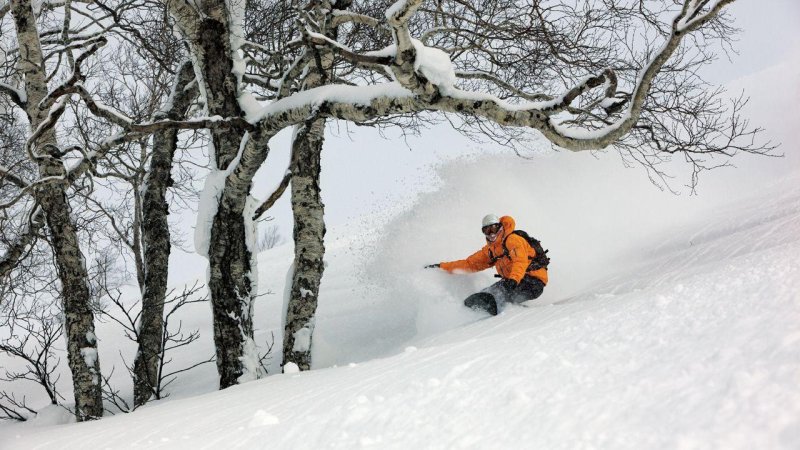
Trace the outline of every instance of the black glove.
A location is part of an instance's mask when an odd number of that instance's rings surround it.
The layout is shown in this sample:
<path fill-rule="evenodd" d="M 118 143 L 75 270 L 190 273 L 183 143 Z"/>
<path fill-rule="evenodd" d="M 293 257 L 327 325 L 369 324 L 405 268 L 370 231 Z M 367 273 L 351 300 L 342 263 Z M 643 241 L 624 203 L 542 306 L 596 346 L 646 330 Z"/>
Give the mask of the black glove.
<path fill-rule="evenodd" d="M 438 264 L 432 264 L 424 266 L 424 268 L 428 269 L 431 268 L 439 268 L 440 266 L 440 264 L 436 263 Z"/>
<path fill-rule="evenodd" d="M 501 281 L 502 285 L 502 286 L 506 291 L 510 292 L 516 289 L 518 285 L 518 284 L 515 280 L 507 278 L 506 278 Z"/>

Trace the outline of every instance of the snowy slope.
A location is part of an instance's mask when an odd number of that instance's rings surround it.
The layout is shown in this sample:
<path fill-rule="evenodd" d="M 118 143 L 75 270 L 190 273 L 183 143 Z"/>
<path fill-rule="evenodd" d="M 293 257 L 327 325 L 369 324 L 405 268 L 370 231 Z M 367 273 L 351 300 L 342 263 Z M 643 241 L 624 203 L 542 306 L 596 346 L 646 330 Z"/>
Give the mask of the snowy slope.
<path fill-rule="evenodd" d="M 172 398 L 130 414 L 82 424 L 52 425 L 58 418 L 45 417 L 20 425 L 0 427 L 0 448 L 378 448 L 800 448 L 800 196 L 800 175 L 790 176 L 747 196 L 737 193 L 729 204 L 660 193 L 613 161 L 560 155 L 525 163 L 514 157 L 496 157 L 450 163 L 440 169 L 439 189 L 420 195 L 413 207 L 361 220 L 331 232 L 316 342 L 314 372 L 277 375 L 222 391 L 189 397 L 213 389 L 213 367 L 206 367 L 182 379 Z M 539 236 L 554 256 L 553 279 L 543 298 L 489 319 L 460 307 L 461 298 L 493 280 L 490 274 L 452 276 L 419 268 L 426 263 L 466 256 L 480 245 L 477 221 L 487 212 L 516 215 L 518 225 Z M 284 247 L 260 255 L 261 289 L 280 292 L 292 249 Z M 256 318 L 260 341 L 279 328 L 279 295 L 266 295 L 259 302 Z M 202 306 L 186 317 L 189 326 L 207 326 L 208 310 Z"/>

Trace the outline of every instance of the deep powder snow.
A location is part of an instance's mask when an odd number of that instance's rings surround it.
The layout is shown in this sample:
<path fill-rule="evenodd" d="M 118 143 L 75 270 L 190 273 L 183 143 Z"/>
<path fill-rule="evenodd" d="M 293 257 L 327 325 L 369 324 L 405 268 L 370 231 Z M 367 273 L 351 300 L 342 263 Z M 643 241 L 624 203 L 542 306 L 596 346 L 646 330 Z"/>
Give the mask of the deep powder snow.
<path fill-rule="evenodd" d="M 797 176 L 784 179 L 755 196 L 720 207 L 646 190 L 628 189 L 625 181 L 603 184 L 606 162 L 563 155 L 535 162 L 553 181 L 548 189 L 561 189 L 558 196 L 540 192 L 545 185 L 528 177 L 515 157 L 493 157 L 444 165 L 438 190 L 420 195 L 413 208 L 394 213 L 386 224 L 363 222 L 365 235 L 332 232 L 314 343 L 316 371 L 273 376 L 222 391 L 153 404 L 134 413 L 82 424 L 51 426 L 62 417 L 52 410 L 27 424 L 0 427 L 0 448 L 350 448 L 372 446 L 385 448 L 795 448 L 800 446 L 800 272 L 800 197 Z M 452 275 L 421 269 L 422 264 L 466 256 L 481 244 L 476 222 L 488 211 L 515 214 L 519 226 L 539 236 L 554 256 L 553 281 L 542 298 L 487 319 L 460 306 L 462 296 L 494 280 L 490 274 Z M 291 259 L 291 248 L 284 246 L 259 255 L 261 288 L 281 292 L 282 274 Z M 257 342 L 279 329 L 280 295 L 267 295 L 256 308 Z M 182 379 L 176 398 L 211 390 L 212 366 Z M 585 184 L 597 183 L 591 192 L 554 185 L 562 171 L 582 174 Z M 513 189 L 494 195 L 490 174 L 505 172 Z M 200 307 L 192 319 L 200 324 L 208 313 Z M 523 207 L 514 205 L 523 198 L 534 199 Z"/>

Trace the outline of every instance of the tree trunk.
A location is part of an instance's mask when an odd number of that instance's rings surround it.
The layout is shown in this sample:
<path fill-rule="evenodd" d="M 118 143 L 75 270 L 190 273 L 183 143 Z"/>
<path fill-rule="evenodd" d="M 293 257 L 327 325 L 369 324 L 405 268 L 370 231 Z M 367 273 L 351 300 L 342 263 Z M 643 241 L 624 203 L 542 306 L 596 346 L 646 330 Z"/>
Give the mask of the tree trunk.
<path fill-rule="evenodd" d="M 66 331 L 68 362 L 72 375 L 75 400 L 75 413 L 78 421 L 95 419 L 103 415 L 101 388 L 101 376 L 94 325 L 87 271 L 84 258 L 80 250 L 76 227 L 71 218 L 71 211 L 64 184 L 48 183 L 41 185 L 35 192 L 36 199 L 44 211 L 62 289 L 62 304 Z M 48 112 L 40 110 L 38 106 L 48 93 L 47 79 L 35 17 L 29 0 L 12 0 L 11 9 L 15 21 L 20 54 L 19 66 L 24 75 L 27 102 L 26 111 L 32 130 L 36 130 L 47 118 Z M 39 155 L 38 162 L 40 177 L 64 177 L 66 173 L 58 148 L 55 133 L 52 127 L 32 143 L 33 152 Z"/>
<path fill-rule="evenodd" d="M 291 199 L 294 216 L 294 235 L 295 247 L 294 270 L 287 308 L 287 315 L 284 330 L 283 353 L 283 364 L 294 363 L 302 370 L 309 370 L 311 366 L 311 352 L 316 310 L 318 305 L 319 291 L 324 269 L 325 238 L 324 207 L 321 198 L 320 178 L 321 168 L 321 153 L 324 142 L 325 118 L 317 118 L 297 127 L 293 144 L 293 171 Z M 303 88 L 309 89 L 321 86 L 333 79 L 333 55 L 329 52 L 315 55 L 313 62 L 308 66 Z M 323 33 L 333 40 L 337 39 L 337 28 L 328 26 L 333 16 L 330 2 L 318 0 L 310 3 L 315 9 Z M 348 0 L 340 0 L 335 3 L 336 8 L 344 10 L 352 3 Z"/>
<path fill-rule="evenodd" d="M 143 219 L 140 225 L 144 255 L 143 259 L 144 273 L 144 282 L 142 286 L 142 307 L 138 337 L 138 349 L 134 365 L 134 407 L 142 406 L 156 393 L 159 382 L 159 364 L 163 349 L 164 325 L 164 304 L 166 297 L 171 245 L 168 220 L 169 206 L 166 200 L 167 189 L 172 185 L 171 168 L 177 144 L 178 131 L 173 129 L 158 132 L 154 135 L 153 148 L 149 169 L 145 177 L 144 189 L 142 202 Z M 187 92 L 185 88 L 194 78 L 193 66 L 187 62 L 181 66 L 174 84 L 169 109 L 159 114 L 157 119 L 181 120 L 195 92 Z"/>
<path fill-rule="evenodd" d="M 212 300 L 217 364 L 221 389 L 237 384 L 245 373 L 245 361 L 247 351 L 253 349 L 244 347 L 252 345 L 253 333 L 252 310 L 253 282 L 251 262 L 251 253 L 247 246 L 247 235 L 243 215 L 243 207 L 235 204 L 220 204 L 212 226 L 209 254 L 210 270 L 209 284 Z"/>
<path fill-rule="evenodd" d="M 83 255 L 80 251 L 76 228 L 70 217 L 71 209 L 64 189 L 54 187 L 42 189 L 36 194 L 45 213 L 62 288 L 63 309 L 67 342 L 68 362 L 72 375 L 75 401 L 75 413 L 78 421 L 95 419 L 103 416 L 103 408 L 100 379 L 101 375 L 91 305 L 91 296 L 88 285 L 88 276 Z M 62 176 L 66 173 L 60 160 L 54 160 L 51 165 L 40 164 L 40 172 L 42 176 Z"/>
<path fill-rule="evenodd" d="M 324 243 L 325 228 L 324 211 L 320 190 L 321 152 L 324 140 L 325 119 L 316 119 L 307 124 L 301 125 L 295 134 L 293 145 L 294 170 L 291 185 L 291 198 L 294 217 L 294 234 L 295 248 L 294 269 L 284 332 L 283 364 L 294 363 L 302 370 L 309 370 L 311 366 L 311 346 L 320 285 L 324 269 L 323 257 L 325 252 Z"/>
<path fill-rule="evenodd" d="M 217 348 L 217 364 L 220 377 L 220 388 L 259 378 L 262 374 L 259 358 L 253 338 L 253 302 L 257 286 L 257 270 L 254 256 L 255 242 L 255 232 L 253 218 L 257 205 L 249 194 L 253 177 L 265 159 L 268 153 L 267 143 L 271 137 L 255 133 L 246 135 L 240 162 L 231 169 L 225 180 L 225 185 L 212 226 L 209 252 L 210 270 L 209 284 L 213 301 L 215 343 Z"/>
<path fill-rule="evenodd" d="M 208 283 L 212 306 L 217 367 L 220 381 L 220 390 L 235 384 L 246 371 L 247 354 L 251 354 L 253 330 L 251 312 L 253 300 L 251 254 L 246 241 L 247 236 L 244 210 L 249 192 L 239 185 L 229 194 L 227 181 L 211 224 L 208 253 L 210 269 Z M 201 96 L 205 99 L 208 116 L 239 117 L 245 116 L 238 103 L 238 81 L 233 69 L 234 53 L 231 42 L 231 15 L 225 0 L 208 0 L 198 4 L 197 8 L 179 0 L 165 0 L 168 8 L 190 47 Z M 240 129 L 212 130 L 211 135 L 214 170 L 230 173 L 245 133 Z M 209 225 L 198 223 L 202 228 Z"/>
<path fill-rule="evenodd" d="M 211 227 L 208 257 L 210 266 L 209 287 L 212 305 L 217 366 L 221 389 L 237 384 L 240 378 L 247 372 L 253 349 L 252 303 L 254 293 L 252 287 L 254 281 L 251 264 L 252 255 L 248 247 L 244 210 L 248 194 L 249 181 L 243 189 L 230 189 L 227 182 Z M 224 1 L 210 0 L 203 4 L 205 16 L 197 20 L 196 38 L 192 50 L 199 66 L 196 70 L 202 82 L 209 115 L 218 115 L 224 117 L 240 117 L 244 115 L 238 103 L 238 81 L 234 73 L 229 12 Z M 212 130 L 212 143 L 216 170 L 230 171 L 240 148 L 244 134 L 241 130 Z"/>

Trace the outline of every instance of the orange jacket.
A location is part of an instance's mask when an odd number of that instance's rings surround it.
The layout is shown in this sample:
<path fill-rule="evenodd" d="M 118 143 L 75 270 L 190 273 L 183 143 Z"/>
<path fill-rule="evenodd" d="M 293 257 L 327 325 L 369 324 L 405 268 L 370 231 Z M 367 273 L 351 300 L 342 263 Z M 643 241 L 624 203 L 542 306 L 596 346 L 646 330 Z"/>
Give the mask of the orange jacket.
<path fill-rule="evenodd" d="M 488 243 L 482 248 L 465 259 L 451 262 L 441 262 L 439 267 L 449 272 L 459 271 L 472 272 L 482 271 L 494 265 L 497 272 L 500 276 L 520 282 L 524 276 L 532 258 L 536 257 L 536 252 L 524 238 L 518 235 L 511 234 L 515 228 L 515 220 L 510 216 L 504 216 L 499 219 L 503 229 L 494 243 Z M 547 269 L 541 268 L 527 273 L 547 284 L 548 280 Z M 509 253 L 508 257 L 501 257 L 492 265 L 493 257 L 502 256 L 504 252 L 503 245 L 504 240 Z"/>

